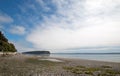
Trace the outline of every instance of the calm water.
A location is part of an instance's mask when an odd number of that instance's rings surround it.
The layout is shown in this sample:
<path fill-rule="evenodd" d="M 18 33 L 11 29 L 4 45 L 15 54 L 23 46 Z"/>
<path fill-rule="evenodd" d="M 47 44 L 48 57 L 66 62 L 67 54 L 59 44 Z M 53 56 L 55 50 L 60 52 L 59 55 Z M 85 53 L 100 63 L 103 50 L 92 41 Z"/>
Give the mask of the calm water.
<path fill-rule="evenodd" d="M 53 53 L 49 56 L 54 57 L 67 58 L 73 58 L 82 59 L 95 60 L 102 61 L 115 62 L 119 62 L 120 64 L 120 53 L 116 54 L 97 54 L 99 53 L 93 54 L 89 54 L 88 52 L 88 54 L 74 53 Z"/>

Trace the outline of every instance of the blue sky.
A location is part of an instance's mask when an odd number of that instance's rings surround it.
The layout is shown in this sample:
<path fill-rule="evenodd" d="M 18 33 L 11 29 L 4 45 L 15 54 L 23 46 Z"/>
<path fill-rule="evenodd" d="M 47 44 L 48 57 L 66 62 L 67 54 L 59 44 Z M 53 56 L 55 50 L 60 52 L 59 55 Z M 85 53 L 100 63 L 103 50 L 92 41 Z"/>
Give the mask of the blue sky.
<path fill-rule="evenodd" d="M 9 40 L 9 42 L 10 42 L 14 43 L 16 47 L 19 52 L 27 51 L 40 50 L 49 50 L 52 52 L 120 52 L 120 1 L 118 0 L 0 0 L 0 29 L 5 35 Z"/>

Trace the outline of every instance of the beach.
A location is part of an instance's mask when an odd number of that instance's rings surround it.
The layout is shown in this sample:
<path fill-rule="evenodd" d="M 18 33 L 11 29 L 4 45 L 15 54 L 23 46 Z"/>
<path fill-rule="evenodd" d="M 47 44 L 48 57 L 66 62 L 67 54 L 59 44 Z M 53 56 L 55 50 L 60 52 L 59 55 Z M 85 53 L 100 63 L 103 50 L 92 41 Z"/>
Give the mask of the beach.
<path fill-rule="evenodd" d="M 97 61 L 93 60 L 76 59 L 68 58 L 45 57 L 41 57 L 26 55 L 21 54 L 19 55 L 10 56 L 0 57 L 0 76 L 120 76 L 120 63 L 114 62 Z"/>

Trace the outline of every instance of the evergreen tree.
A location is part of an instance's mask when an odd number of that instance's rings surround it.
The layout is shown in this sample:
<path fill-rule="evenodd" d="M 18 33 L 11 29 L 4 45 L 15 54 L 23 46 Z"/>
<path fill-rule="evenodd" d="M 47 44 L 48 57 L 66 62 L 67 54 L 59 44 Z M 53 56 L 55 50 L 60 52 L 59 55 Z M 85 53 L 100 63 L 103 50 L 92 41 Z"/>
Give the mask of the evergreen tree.
<path fill-rule="evenodd" d="M 9 43 L 7 38 L 3 35 L 1 31 L 0 32 L 0 52 L 3 52 L 1 51 L 6 52 L 16 52 L 17 51 L 15 47 L 12 43 Z"/>

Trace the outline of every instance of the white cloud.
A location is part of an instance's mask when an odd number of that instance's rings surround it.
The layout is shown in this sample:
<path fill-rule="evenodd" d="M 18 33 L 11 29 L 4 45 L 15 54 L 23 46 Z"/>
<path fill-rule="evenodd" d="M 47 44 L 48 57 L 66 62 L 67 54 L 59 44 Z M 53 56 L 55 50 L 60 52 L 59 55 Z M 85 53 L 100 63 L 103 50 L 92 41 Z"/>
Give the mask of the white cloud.
<path fill-rule="evenodd" d="M 37 4 L 38 2 L 39 4 L 45 11 L 49 11 L 50 9 L 46 4 L 44 1 L 45 0 L 36 0 Z"/>
<path fill-rule="evenodd" d="M 101 26 L 97 26 L 89 27 L 81 29 L 73 30 L 65 29 L 57 27 L 53 27 L 45 29 L 41 31 L 37 31 L 39 30 L 33 32 L 32 34 L 28 36 L 28 40 L 35 44 L 35 45 L 38 49 L 39 47 L 47 49 L 66 49 L 75 48 L 86 47 L 105 46 L 109 46 L 120 45 L 120 36 L 118 35 L 120 31 L 118 26 L 116 25 L 117 26 L 107 25 L 103 25 Z"/>
<path fill-rule="evenodd" d="M 17 49 L 18 53 L 19 52 L 31 51 L 36 50 L 34 48 L 30 48 L 27 42 L 21 41 L 23 40 L 20 40 L 16 41 L 9 41 L 14 44 L 16 49 Z"/>
<path fill-rule="evenodd" d="M 120 35 L 119 37 L 120 29 L 120 21 L 119 23 L 120 17 L 120 1 L 116 0 L 106 0 L 108 1 L 102 0 L 79 0 L 52 0 L 53 2 L 53 4 L 55 4 L 57 9 L 56 13 L 50 16 L 51 17 L 44 16 L 44 22 L 39 25 L 36 26 L 27 37 L 27 40 L 32 43 L 33 43 L 35 48 L 50 49 L 65 49 L 76 48 L 89 47 L 108 46 L 119 46 L 120 44 Z"/>
<path fill-rule="evenodd" d="M 6 14 L 0 13 L 0 23 L 8 23 L 13 22 L 13 19 L 9 16 Z"/>
<path fill-rule="evenodd" d="M 3 29 L 3 25 L 0 25 L 0 29 L 2 30 Z"/>
<path fill-rule="evenodd" d="M 22 35 L 26 33 L 24 32 L 26 32 L 24 27 L 22 26 L 12 26 L 10 30 L 11 33 L 14 34 Z"/>

